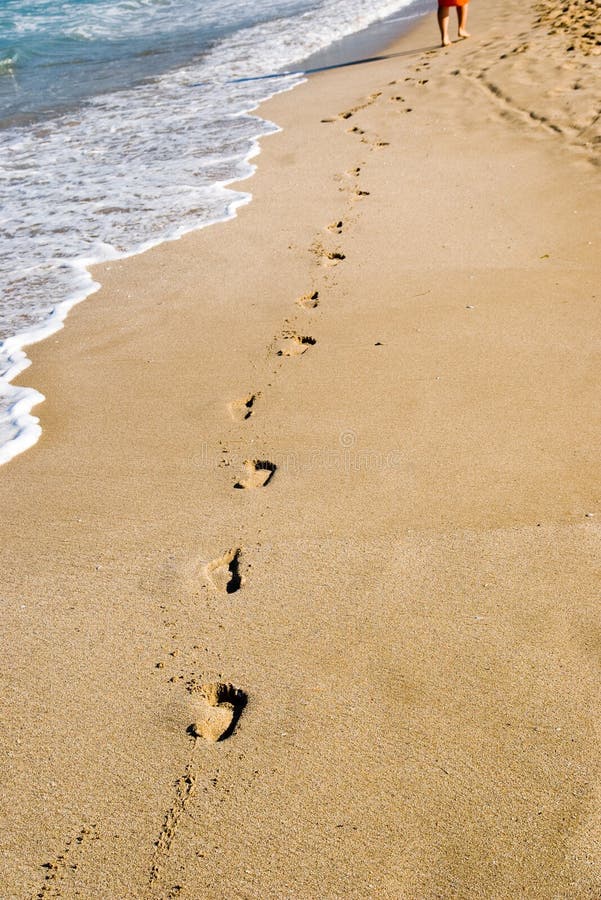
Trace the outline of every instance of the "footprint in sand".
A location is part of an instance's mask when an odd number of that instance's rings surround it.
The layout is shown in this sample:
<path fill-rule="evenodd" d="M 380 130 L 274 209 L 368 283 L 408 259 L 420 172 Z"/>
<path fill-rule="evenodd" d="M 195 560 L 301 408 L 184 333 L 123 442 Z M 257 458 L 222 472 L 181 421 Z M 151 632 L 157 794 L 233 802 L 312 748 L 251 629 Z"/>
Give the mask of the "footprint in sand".
<path fill-rule="evenodd" d="M 228 405 L 229 412 L 235 421 L 242 421 L 247 419 L 253 414 L 253 410 L 255 403 L 258 398 L 258 394 L 252 393 L 240 399 L 232 401 Z"/>
<path fill-rule="evenodd" d="M 345 260 L 345 254 L 339 250 L 328 250 L 322 245 L 321 241 L 317 240 L 309 248 L 311 253 L 321 261 L 324 265 L 335 265 L 340 261 Z M 340 227 L 342 227 L 342 222 L 340 222 Z"/>
<path fill-rule="evenodd" d="M 242 490 L 255 489 L 267 486 L 273 477 L 277 468 L 275 464 L 266 460 L 247 460 L 244 462 L 245 474 L 239 481 L 234 484 L 234 488 Z"/>
<path fill-rule="evenodd" d="M 364 130 L 360 129 L 358 126 L 354 126 L 354 127 L 347 129 L 347 133 L 352 134 L 364 135 L 365 134 Z"/>
<path fill-rule="evenodd" d="M 339 119 L 349 119 L 353 114 L 370 106 L 380 97 L 382 92 L 374 92 L 367 97 L 366 101 L 338 114 Z"/>
<path fill-rule="evenodd" d="M 198 689 L 199 699 L 197 719 L 187 730 L 195 737 L 200 737 L 209 742 L 217 742 L 230 736 L 241 713 L 247 701 L 246 693 L 228 683 L 216 682 L 202 684 Z"/>
<path fill-rule="evenodd" d="M 327 226 L 327 230 L 333 233 L 337 234 L 341 234 L 343 229 L 343 220 L 339 220 L 331 223 Z"/>
<path fill-rule="evenodd" d="M 309 336 L 304 336 L 295 334 L 291 334 L 284 337 L 277 352 L 277 356 L 292 357 L 296 357 L 303 354 L 312 346 L 316 344 L 316 340 Z"/>
<path fill-rule="evenodd" d="M 345 254 L 340 251 L 325 251 L 324 256 L 327 264 L 334 265 L 346 258 Z"/>
<path fill-rule="evenodd" d="M 314 291 L 304 295 L 297 299 L 296 303 L 300 306 L 305 309 L 311 309 L 316 308 L 319 304 L 319 291 Z"/>
<path fill-rule="evenodd" d="M 241 548 L 235 548 L 227 552 L 222 556 L 208 563 L 205 567 L 204 572 L 205 576 L 214 589 L 221 593 L 226 593 L 231 594 L 237 592 L 242 586 L 242 577 L 240 573 L 240 564 Z"/>

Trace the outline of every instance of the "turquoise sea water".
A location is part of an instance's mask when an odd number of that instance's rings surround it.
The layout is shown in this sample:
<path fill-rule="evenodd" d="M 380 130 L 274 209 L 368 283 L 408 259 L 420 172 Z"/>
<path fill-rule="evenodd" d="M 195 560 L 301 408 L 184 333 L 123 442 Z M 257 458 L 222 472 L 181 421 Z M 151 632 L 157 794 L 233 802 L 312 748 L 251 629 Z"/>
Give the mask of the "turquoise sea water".
<path fill-rule="evenodd" d="M 0 5 L 0 72 L 6 76 L 0 80 L 0 107 L 3 125 L 24 121 L 34 121 L 44 114 L 51 114 L 100 93 L 132 87 L 141 80 L 191 62 L 235 33 L 267 25 L 275 20 L 295 17 L 318 9 L 319 3 L 302 0 L 277 0 L 267 3 L 224 2 L 191 0 L 71 0 L 61 3 L 20 0 L 1 0 Z"/>
<path fill-rule="evenodd" d="M 298 75 L 263 81 L 237 81 L 300 67 L 303 59 L 395 12 L 411 18 L 418 0 L 200 0 L 0 0 L 0 463 L 35 441 L 40 430 L 28 412 L 40 395 L 12 387 L 9 380 L 28 364 L 22 347 L 57 328 L 70 305 L 93 290 L 86 263 L 130 254 L 228 216 L 246 197 L 227 188 L 229 182 L 248 174 L 257 138 L 275 128 L 248 112 L 274 91 L 290 88 L 303 79 Z"/>

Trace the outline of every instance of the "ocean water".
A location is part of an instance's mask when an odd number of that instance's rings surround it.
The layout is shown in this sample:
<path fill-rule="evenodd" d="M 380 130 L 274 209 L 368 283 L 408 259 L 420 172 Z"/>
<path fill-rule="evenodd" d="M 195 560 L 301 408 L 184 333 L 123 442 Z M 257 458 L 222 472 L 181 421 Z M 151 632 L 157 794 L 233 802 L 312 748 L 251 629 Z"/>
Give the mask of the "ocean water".
<path fill-rule="evenodd" d="M 10 381 L 29 364 L 24 348 L 60 327 L 70 307 L 97 289 L 85 267 L 91 263 L 136 253 L 158 243 L 231 216 L 251 196 L 228 188 L 228 184 L 251 173 L 258 138 L 277 127 L 251 114 L 260 101 L 278 91 L 290 89 L 302 81 L 302 60 L 382 19 L 397 14 L 410 20 L 418 0 L 205 0 L 0 0 L 0 464 L 35 443 L 42 429 L 31 409 L 44 398 L 35 391 L 13 386 Z M 284 72 L 295 73 L 266 79 L 261 76 Z"/>

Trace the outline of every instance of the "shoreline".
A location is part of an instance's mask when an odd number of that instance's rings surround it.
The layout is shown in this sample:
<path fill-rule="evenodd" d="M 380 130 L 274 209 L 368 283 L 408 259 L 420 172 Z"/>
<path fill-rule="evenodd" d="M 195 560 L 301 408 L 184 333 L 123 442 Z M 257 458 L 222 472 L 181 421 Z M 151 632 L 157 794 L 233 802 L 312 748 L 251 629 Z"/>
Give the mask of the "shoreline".
<path fill-rule="evenodd" d="M 43 432 L 39 417 L 31 411 L 44 402 L 45 396 L 34 388 L 23 385 L 13 386 L 14 380 L 31 366 L 31 361 L 25 349 L 49 338 L 64 327 L 67 318 L 74 307 L 93 296 L 102 286 L 90 273 L 91 268 L 102 265 L 106 262 L 127 259 L 144 253 L 167 242 L 176 241 L 185 235 L 235 218 L 239 208 L 252 200 L 252 193 L 234 190 L 231 186 L 252 179 L 257 167 L 250 162 L 261 154 L 260 141 L 272 132 L 261 132 L 257 123 L 258 130 L 245 157 L 237 165 L 250 167 L 248 174 L 213 183 L 215 189 L 231 191 L 232 197 L 223 216 L 195 225 L 178 227 L 173 225 L 159 238 L 146 240 L 135 249 L 123 253 L 112 250 L 103 257 L 95 259 L 85 257 L 64 261 L 75 271 L 78 284 L 68 296 L 54 304 L 48 317 L 33 326 L 6 337 L 0 343 L 0 358 L 2 365 L 0 372 L 0 387 L 9 399 L 7 409 L 8 417 L 7 426 L 15 435 L 0 444 L 0 467 L 35 445 Z M 412 26 L 406 24 L 401 27 L 397 22 L 398 13 L 382 21 L 378 20 L 366 29 L 334 42 L 327 48 L 302 60 L 299 65 L 328 59 L 341 60 L 345 52 L 352 52 L 353 48 L 387 48 Z M 275 125 L 257 114 L 260 107 L 274 96 L 294 89 L 304 83 L 304 79 L 298 83 L 276 88 L 243 114 L 254 118 L 268 126 Z M 305 69 L 299 69 L 295 74 L 301 77 Z M 372 35 L 372 30 L 380 36 L 377 40 Z"/>
<path fill-rule="evenodd" d="M 601 825 L 596 584 L 599 530 L 596 325 L 598 192 L 593 164 L 586 60 L 566 60 L 553 39 L 531 29 L 530 48 L 519 52 L 531 18 L 514 0 L 501 12 L 484 0 L 473 10 L 474 39 L 432 53 L 437 27 L 432 15 L 394 45 L 393 52 L 420 53 L 322 73 L 260 107 L 282 129 L 264 141 L 249 203 L 233 219 L 91 272 L 103 282 L 94 302 L 74 309 L 69 328 L 34 348 L 36 383 L 46 395 L 44 433 L 36 448 L 0 469 L 0 491 L 11 522 L 2 548 L 8 684 L 3 747 L 6 761 L 3 879 L 9 896 L 61 893 L 64 897 L 389 897 L 594 898 L 600 891 Z M 206 682 L 232 683 L 237 718 L 227 740 L 207 744 Z M 544 65 L 563 95 L 531 86 Z"/>

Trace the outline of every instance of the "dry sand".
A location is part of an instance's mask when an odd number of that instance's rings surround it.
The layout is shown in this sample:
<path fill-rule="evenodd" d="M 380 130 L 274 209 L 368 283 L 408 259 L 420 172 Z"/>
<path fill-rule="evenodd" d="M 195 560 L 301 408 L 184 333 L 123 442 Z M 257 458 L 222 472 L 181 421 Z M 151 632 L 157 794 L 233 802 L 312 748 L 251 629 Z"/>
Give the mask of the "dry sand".
<path fill-rule="evenodd" d="M 598 126 L 590 42 L 567 49 L 584 18 L 550 35 L 532 7 L 477 0 L 470 17 L 474 38 L 439 52 L 434 17 L 422 23 L 378 62 L 324 73 L 261 108 L 284 132 L 264 140 L 251 202 L 235 219 L 96 272 L 104 289 L 73 312 L 63 333 L 32 349 L 33 366 L 23 379 L 46 393 L 41 443 L 0 470 L 4 635 L 2 897 L 129 898 L 601 898 L 599 527 L 598 312 L 599 272 Z"/>

